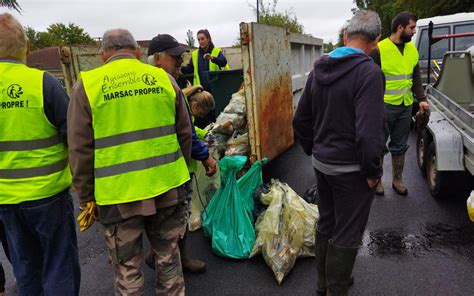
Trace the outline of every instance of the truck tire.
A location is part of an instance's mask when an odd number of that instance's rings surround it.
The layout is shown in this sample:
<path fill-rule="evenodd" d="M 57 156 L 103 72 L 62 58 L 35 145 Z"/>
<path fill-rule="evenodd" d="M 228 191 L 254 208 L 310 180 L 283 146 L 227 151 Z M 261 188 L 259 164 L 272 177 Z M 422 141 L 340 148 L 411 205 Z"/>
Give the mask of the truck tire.
<path fill-rule="evenodd" d="M 424 176 L 426 176 L 426 167 L 428 156 L 428 149 L 431 142 L 431 138 L 428 131 L 424 128 L 417 136 L 417 145 L 416 143 L 417 151 L 417 163 L 419 168 Z"/>
<path fill-rule="evenodd" d="M 469 190 L 469 178 L 465 171 L 437 171 L 435 144 L 431 142 L 428 149 L 428 154 L 426 160 L 426 176 L 429 189 L 433 197 L 438 198 L 467 198 Z"/>

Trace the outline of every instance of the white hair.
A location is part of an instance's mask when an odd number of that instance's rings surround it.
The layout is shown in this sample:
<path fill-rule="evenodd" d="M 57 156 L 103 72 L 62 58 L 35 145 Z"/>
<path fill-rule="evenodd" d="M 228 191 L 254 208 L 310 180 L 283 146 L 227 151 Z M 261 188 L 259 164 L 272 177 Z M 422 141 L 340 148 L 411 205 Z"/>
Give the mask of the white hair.
<path fill-rule="evenodd" d="M 9 57 L 21 59 L 25 58 L 27 53 L 28 45 L 28 39 L 24 30 L 22 26 L 17 19 L 8 13 L 0 14 L 0 57 Z"/>
<path fill-rule="evenodd" d="M 376 12 L 368 10 L 358 10 L 354 15 L 347 26 L 346 31 L 348 39 L 352 39 L 352 38 L 357 36 L 361 38 L 367 42 L 371 42 L 375 40 L 381 33 L 381 21 L 379 16 Z"/>
<path fill-rule="evenodd" d="M 126 49 L 130 49 L 134 50 L 138 48 L 138 44 L 132 34 L 128 30 L 117 28 L 119 29 L 114 29 L 106 31 L 103 36 L 101 46 L 101 50 L 105 52 L 112 50 Z"/>

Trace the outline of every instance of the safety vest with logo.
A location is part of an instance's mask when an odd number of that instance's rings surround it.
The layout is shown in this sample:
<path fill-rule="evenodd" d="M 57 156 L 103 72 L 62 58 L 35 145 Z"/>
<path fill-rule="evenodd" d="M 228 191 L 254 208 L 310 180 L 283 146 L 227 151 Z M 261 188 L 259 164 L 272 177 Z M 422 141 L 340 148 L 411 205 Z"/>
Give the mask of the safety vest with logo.
<path fill-rule="evenodd" d="M 49 122 L 44 111 L 43 84 L 43 78 L 44 72 L 39 70 L 30 68 L 23 64 L 11 62 L 0 62 L 0 204 L 17 204 L 28 201 L 37 200 L 50 197 L 68 188 L 71 183 L 71 176 L 68 161 L 67 147 L 61 141 L 56 127 Z"/>
<path fill-rule="evenodd" d="M 198 57 L 199 49 L 192 51 L 192 59 L 194 71 L 194 78 L 193 85 L 200 85 L 200 79 L 198 71 Z M 216 64 L 209 60 L 209 71 L 229 70 L 230 68 L 228 64 L 227 63 L 224 67 L 220 67 Z M 216 57 L 218 56 L 221 51 L 221 48 L 215 47 L 214 47 L 211 52 L 211 56 L 215 58 Z"/>
<path fill-rule="evenodd" d="M 142 200 L 155 197 L 181 185 L 189 180 L 189 173 L 178 140 L 175 127 L 176 105 L 176 93 L 165 70 L 141 63 L 138 59 L 124 58 L 112 61 L 96 69 L 80 73 L 92 112 L 92 126 L 94 133 L 94 159 L 95 197 L 97 205 L 110 205 Z"/>
<path fill-rule="evenodd" d="M 406 106 L 410 106 L 413 102 L 412 88 L 413 82 L 412 78 L 413 70 L 418 63 L 418 52 L 415 46 L 411 42 L 405 43 L 403 56 L 400 52 L 396 45 L 388 38 L 386 38 L 378 43 L 380 54 L 382 70 L 385 76 L 386 84 L 384 98 L 384 102 L 391 105 L 401 105 L 402 103 Z"/>

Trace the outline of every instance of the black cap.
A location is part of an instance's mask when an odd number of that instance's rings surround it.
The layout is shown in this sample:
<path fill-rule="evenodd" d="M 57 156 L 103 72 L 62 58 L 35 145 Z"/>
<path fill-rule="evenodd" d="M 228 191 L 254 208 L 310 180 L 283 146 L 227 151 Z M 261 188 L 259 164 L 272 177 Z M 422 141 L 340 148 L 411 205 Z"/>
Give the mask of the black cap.
<path fill-rule="evenodd" d="M 151 40 L 148 49 L 148 56 L 153 55 L 158 52 L 165 52 L 171 55 L 176 56 L 181 56 L 185 52 L 189 50 L 186 46 L 179 43 L 175 38 L 170 35 L 166 34 L 159 34 Z"/>

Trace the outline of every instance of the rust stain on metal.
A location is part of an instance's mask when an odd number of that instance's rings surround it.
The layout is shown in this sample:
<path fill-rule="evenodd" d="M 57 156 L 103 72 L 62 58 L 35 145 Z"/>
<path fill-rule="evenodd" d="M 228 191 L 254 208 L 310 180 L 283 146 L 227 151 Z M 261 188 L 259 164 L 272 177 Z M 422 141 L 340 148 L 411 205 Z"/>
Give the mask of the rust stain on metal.
<path fill-rule="evenodd" d="M 266 157 L 270 160 L 275 158 L 290 147 L 294 142 L 292 122 L 293 118 L 292 101 L 292 85 L 290 73 L 282 73 L 280 76 L 268 82 L 266 86 L 260 90 L 258 97 L 259 105 L 259 113 L 258 117 L 260 134 L 261 152 L 262 157 Z"/>

